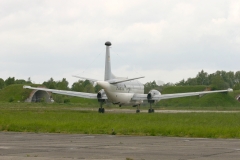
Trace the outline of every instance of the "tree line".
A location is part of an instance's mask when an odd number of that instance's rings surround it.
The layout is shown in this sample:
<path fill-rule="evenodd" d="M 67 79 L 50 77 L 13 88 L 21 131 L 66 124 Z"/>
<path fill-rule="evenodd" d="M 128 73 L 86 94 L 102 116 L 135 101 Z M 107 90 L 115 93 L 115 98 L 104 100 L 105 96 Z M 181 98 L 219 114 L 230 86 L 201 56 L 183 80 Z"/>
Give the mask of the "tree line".
<path fill-rule="evenodd" d="M 89 80 L 84 80 L 86 81 L 80 80 L 78 81 L 73 83 L 70 89 L 68 86 L 69 86 L 69 82 L 64 78 L 60 81 L 55 81 L 53 80 L 55 79 L 51 78 L 47 81 L 43 82 L 43 85 L 50 89 L 51 89 L 68 90 L 81 92 L 96 93 L 102 88 L 98 85 L 94 86 L 93 85 Z"/>
<path fill-rule="evenodd" d="M 66 90 L 69 90 L 81 92 L 96 93 L 102 88 L 99 85 L 93 86 L 90 81 L 86 80 L 84 81 L 80 80 L 76 82 L 73 83 L 71 87 L 69 87 L 69 82 L 64 77 L 62 80 L 58 81 L 56 81 L 52 78 L 51 78 L 47 81 L 45 81 L 41 84 L 50 89 Z M 27 81 L 22 79 L 15 79 L 15 77 L 10 77 L 5 80 L 4 81 L 1 77 L 0 80 L 0 89 L 2 89 L 7 86 L 14 84 L 21 84 L 28 85 L 33 84 L 31 81 L 31 77 L 30 79 L 29 77 Z"/>
<path fill-rule="evenodd" d="M 0 80 L 0 89 L 2 89 L 7 86 L 14 84 L 32 84 L 31 80 L 29 77 L 27 81 L 22 79 L 15 79 L 15 77 L 10 77 L 8 78 L 5 80 L 4 81 L 1 77 Z"/>
<path fill-rule="evenodd" d="M 186 80 L 184 79 L 174 84 L 172 83 L 163 84 L 162 86 L 158 86 L 155 81 L 145 83 L 144 86 L 144 92 L 147 93 L 152 89 L 156 89 L 160 91 L 165 87 L 168 86 L 182 86 L 201 85 L 210 86 L 213 90 L 222 89 L 232 88 L 235 90 L 239 90 L 240 88 L 240 71 L 235 72 L 235 73 L 231 71 L 228 72 L 224 71 L 216 71 L 215 73 L 209 74 L 203 70 L 202 70 L 193 78 L 189 78 Z M 81 80 L 78 81 L 73 83 L 71 87 L 69 87 L 69 82 L 64 77 L 61 81 L 56 81 L 52 78 L 51 78 L 47 81 L 45 81 L 41 84 L 43 85 L 50 89 L 68 90 L 81 92 L 96 93 L 102 88 L 98 85 L 94 86 L 93 85 L 90 81 L 86 80 L 85 81 Z M 22 79 L 15 79 L 15 77 L 10 77 L 5 80 L 4 81 L 1 77 L 0 80 L 0 89 L 4 88 L 6 86 L 13 84 L 32 84 L 31 79 L 29 77 L 27 81 Z"/>
<path fill-rule="evenodd" d="M 216 71 L 215 73 L 209 74 L 203 70 L 199 72 L 198 73 L 195 78 L 189 78 L 186 80 L 184 80 L 184 79 L 174 85 L 180 86 L 193 85 L 202 85 L 211 86 L 213 90 L 214 89 L 221 89 L 232 88 L 235 90 L 239 90 L 240 88 L 240 71 L 235 72 L 235 73 L 231 71 L 228 72 L 224 71 Z"/>
<path fill-rule="evenodd" d="M 240 90 L 240 71 L 235 72 L 235 73 L 231 71 L 228 72 L 224 71 L 216 71 L 215 73 L 209 74 L 203 70 L 197 73 L 196 77 L 192 78 L 184 79 L 174 84 L 175 83 L 167 83 L 160 86 L 157 85 L 155 81 L 149 82 L 147 82 L 144 86 L 144 93 L 148 93 L 151 89 L 155 89 L 161 91 L 165 88 L 163 87 L 174 86 L 190 86 L 203 85 L 208 86 L 213 90 L 219 90 L 224 89 L 231 88 L 235 90 Z"/>

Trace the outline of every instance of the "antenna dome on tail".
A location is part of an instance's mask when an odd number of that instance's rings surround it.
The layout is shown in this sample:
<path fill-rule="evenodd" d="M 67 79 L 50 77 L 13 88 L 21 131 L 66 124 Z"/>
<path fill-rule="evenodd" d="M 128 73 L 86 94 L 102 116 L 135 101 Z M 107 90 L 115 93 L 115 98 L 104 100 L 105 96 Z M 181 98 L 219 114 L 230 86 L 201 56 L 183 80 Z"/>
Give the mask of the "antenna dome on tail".
<path fill-rule="evenodd" d="M 108 41 L 104 44 L 107 46 L 111 46 L 111 42 Z"/>

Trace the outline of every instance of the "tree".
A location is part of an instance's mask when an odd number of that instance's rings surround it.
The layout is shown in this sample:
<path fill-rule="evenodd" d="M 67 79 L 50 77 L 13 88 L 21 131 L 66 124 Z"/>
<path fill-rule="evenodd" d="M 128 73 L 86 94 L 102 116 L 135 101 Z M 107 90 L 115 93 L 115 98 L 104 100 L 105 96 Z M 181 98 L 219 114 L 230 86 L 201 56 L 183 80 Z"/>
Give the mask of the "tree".
<path fill-rule="evenodd" d="M 151 82 L 147 82 L 144 86 L 144 93 L 148 93 L 150 90 L 154 89 L 158 90 L 159 88 L 159 87 L 156 83 L 155 81 Z"/>
<path fill-rule="evenodd" d="M 169 82 L 165 84 L 164 83 L 163 87 L 174 86 L 176 85 L 170 82 Z"/>
<path fill-rule="evenodd" d="M 3 79 L 1 77 L 0 80 L 0 89 L 3 89 L 5 85 L 5 83 Z"/>
<path fill-rule="evenodd" d="M 240 90 L 240 71 L 237 71 L 234 76 L 234 88 L 233 86 L 234 90 Z"/>
<path fill-rule="evenodd" d="M 5 85 L 7 86 L 13 84 L 15 84 L 15 77 L 10 77 L 5 80 Z"/>
<path fill-rule="evenodd" d="M 73 91 L 83 92 L 84 90 L 83 82 L 84 81 L 80 80 L 77 82 L 73 83 L 72 88 Z"/>
<path fill-rule="evenodd" d="M 84 92 L 90 93 L 94 93 L 94 89 L 92 85 L 93 84 L 87 84 L 84 88 Z"/>
<path fill-rule="evenodd" d="M 228 72 L 224 71 L 217 71 L 215 75 L 218 76 L 222 77 L 223 81 L 227 83 L 228 83 L 229 86 L 232 86 L 233 84 L 229 77 L 229 76 Z"/>
<path fill-rule="evenodd" d="M 101 86 L 97 85 L 94 87 L 95 93 L 97 93 L 103 88 Z"/>
<path fill-rule="evenodd" d="M 63 90 L 68 90 L 69 89 L 68 86 L 69 83 L 68 82 L 65 77 L 64 79 L 63 77 L 62 81 L 58 81 L 56 84 L 56 89 Z"/>
<path fill-rule="evenodd" d="M 175 86 L 184 86 L 185 84 L 185 80 L 184 79 L 179 82 L 175 84 L 177 85 Z"/>
<path fill-rule="evenodd" d="M 21 79 L 17 79 L 15 82 L 15 84 L 26 84 L 27 82 L 25 80 Z"/>
<path fill-rule="evenodd" d="M 235 74 L 234 79 L 235 84 L 236 83 L 240 83 L 240 71 L 237 71 Z"/>
<path fill-rule="evenodd" d="M 197 85 L 209 85 L 208 73 L 203 71 L 202 69 L 202 71 L 198 73 L 196 77 Z"/>
<path fill-rule="evenodd" d="M 50 78 L 47 82 L 43 82 L 43 86 L 44 84 L 47 88 L 52 89 L 56 89 L 56 82 L 52 79 L 54 78 Z"/>
<path fill-rule="evenodd" d="M 218 90 L 225 89 L 229 88 L 228 82 L 227 84 L 220 75 L 217 75 L 213 77 L 211 83 L 211 87 L 212 85 L 213 90 Z"/>
<path fill-rule="evenodd" d="M 73 91 L 83 92 L 94 93 L 94 88 L 92 84 L 91 84 L 89 80 L 82 81 L 80 80 L 77 82 L 73 83 L 72 88 Z"/>
<path fill-rule="evenodd" d="M 91 82 L 89 80 L 85 80 L 82 85 L 83 85 L 84 89 L 87 85 L 91 85 Z"/>
<path fill-rule="evenodd" d="M 186 82 L 184 83 L 187 85 L 197 85 L 198 83 L 197 84 L 197 79 L 195 78 L 188 78 Z"/>
<path fill-rule="evenodd" d="M 240 83 L 236 83 L 234 87 L 232 88 L 235 90 L 240 90 Z"/>
<path fill-rule="evenodd" d="M 234 72 L 230 71 L 226 73 L 226 80 L 230 87 L 232 88 L 233 87 L 235 83 L 234 82 L 235 77 Z"/>

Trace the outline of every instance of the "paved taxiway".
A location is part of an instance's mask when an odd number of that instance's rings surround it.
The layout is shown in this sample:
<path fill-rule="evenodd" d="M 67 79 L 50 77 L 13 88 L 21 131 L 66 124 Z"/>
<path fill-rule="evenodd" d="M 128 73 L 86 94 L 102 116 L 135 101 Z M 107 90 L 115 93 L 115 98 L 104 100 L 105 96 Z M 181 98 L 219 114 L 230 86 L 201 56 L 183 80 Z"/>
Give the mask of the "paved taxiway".
<path fill-rule="evenodd" d="M 39 160 L 59 160 L 82 159 L 119 159 L 126 160 L 127 158 L 136 160 L 137 159 L 143 160 L 154 159 L 163 159 L 188 160 L 192 159 L 197 160 L 209 159 L 228 160 L 236 160 L 240 158 L 240 140 L 236 139 L 213 139 L 191 138 L 173 138 L 167 137 L 135 136 L 125 136 L 103 135 L 93 135 L 71 134 L 53 134 L 31 133 L 0 132 L 0 160 L 33 160 L 31 159 Z"/>
<path fill-rule="evenodd" d="M 228 111 L 208 110 L 171 110 L 159 109 L 155 109 L 155 113 L 239 113 L 240 111 L 238 110 Z M 132 109 L 125 109 L 114 108 L 110 109 L 105 109 L 105 112 L 108 113 L 136 113 L 136 110 Z M 98 109 L 94 108 L 74 108 L 71 110 L 86 111 L 93 111 L 98 112 Z M 142 110 L 139 111 L 142 113 L 148 113 L 148 110 L 146 109 Z"/>

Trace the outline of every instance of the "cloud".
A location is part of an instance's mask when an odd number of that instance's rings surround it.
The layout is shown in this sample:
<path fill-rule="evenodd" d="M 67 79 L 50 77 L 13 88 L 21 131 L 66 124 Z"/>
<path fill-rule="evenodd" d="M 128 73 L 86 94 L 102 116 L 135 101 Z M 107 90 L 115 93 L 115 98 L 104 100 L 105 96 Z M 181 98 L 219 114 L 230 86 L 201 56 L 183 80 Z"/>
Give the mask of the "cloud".
<path fill-rule="evenodd" d="M 212 1 L 163 1 L 147 0 L 132 1 L 126 0 L 120 1 L 114 0 L 84 1 L 41 1 L 10 1 L 4 0 L 0 2 L 0 71 L 2 78 L 6 78 L 11 75 L 12 76 L 24 78 L 33 77 L 40 82 L 48 79 L 52 77 L 60 80 L 64 76 L 71 78 L 72 73 L 78 74 L 84 71 L 91 77 L 97 73 L 99 77 L 103 76 L 105 49 L 104 43 L 109 40 L 113 44 L 111 49 L 113 70 L 120 71 L 120 74 L 132 75 L 129 73 L 136 71 L 150 78 L 146 80 L 156 79 L 173 82 L 186 78 L 187 74 L 195 76 L 197 72 L 203 70 L 207 71 L 222 70 L 231 70 L 236 71 L 238 64 L 238 56 L 240 49 L 240 16 L 239 1 L 214 0 Z M 168 78 L 164 79 L 158 78 L 160 74 Z"/>

